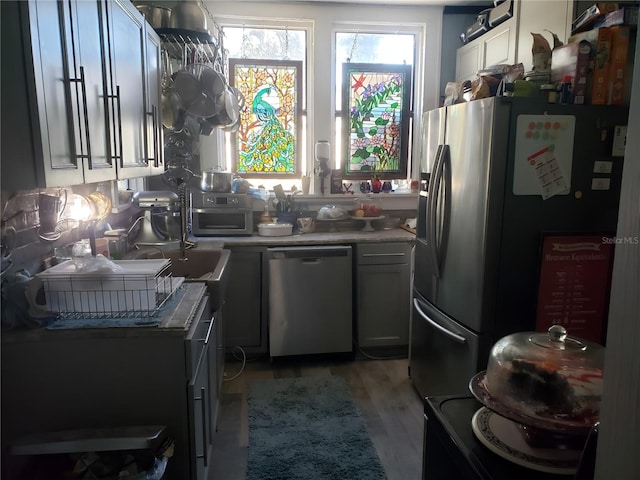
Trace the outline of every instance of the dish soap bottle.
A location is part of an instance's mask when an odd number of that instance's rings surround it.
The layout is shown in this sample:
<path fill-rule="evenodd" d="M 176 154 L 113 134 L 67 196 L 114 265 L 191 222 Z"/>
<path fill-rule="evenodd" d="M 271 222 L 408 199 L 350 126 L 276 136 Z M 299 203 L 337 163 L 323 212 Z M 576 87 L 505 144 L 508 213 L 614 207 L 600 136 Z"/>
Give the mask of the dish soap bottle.
<path fill-rule="evenodd" d="M 263 214 L 260 216 L 259 223 L 271 223 L 273 220 L 269 213 L 268 205 L 265 205 Z"/>

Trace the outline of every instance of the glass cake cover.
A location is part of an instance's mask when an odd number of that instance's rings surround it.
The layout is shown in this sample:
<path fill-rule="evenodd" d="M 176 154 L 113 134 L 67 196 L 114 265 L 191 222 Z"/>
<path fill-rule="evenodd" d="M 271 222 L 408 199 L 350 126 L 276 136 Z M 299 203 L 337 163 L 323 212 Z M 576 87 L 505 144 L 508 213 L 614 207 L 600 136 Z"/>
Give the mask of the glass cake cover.
<path fill-rule="evenodd" d="M 533 419 L 538 421 L 530 423 L 542 427 L 591 427 L 598 419 L 602 389 L 605 348 L 600 345 L 568 335 L 564 327 L 554 324 L 547 333 L 523 332 L 502 337 L 492 348 L 485 377 L 481 386 L 492 401 L 515 413 L 519 420 Z"/>

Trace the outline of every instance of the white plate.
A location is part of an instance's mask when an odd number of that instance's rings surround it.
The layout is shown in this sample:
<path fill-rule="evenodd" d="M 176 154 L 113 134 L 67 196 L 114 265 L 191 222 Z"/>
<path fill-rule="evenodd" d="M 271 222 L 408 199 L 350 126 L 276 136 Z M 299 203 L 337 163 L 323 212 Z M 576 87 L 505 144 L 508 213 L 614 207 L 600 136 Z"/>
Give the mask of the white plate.
<path fill-rule="evenodd" d="M 289 223 L 264 223 L 262 224 L 258 224 L 258 231 L 260 236 L 287 236 L 292 235 L 293 228 L 293 224 Z"/>
<path fill-rule="evenodd" d="M 493 398 L 489 393 L 486 387 L 486 371 L 482 371 L 473 376 L 469 383 L 469 388 L 471 392 L 481 403 L 501 416 L 505 417 L 517 423 L 555 432 L 571 435 L 583 435 L 586 437 L 594 423 L 598 421 L 597 415 L 585 418 L 575 419 L 558 418 L 550 416 L 544 416 L 538 415 L 533 412 L 529 414 L 517 409 L 508 406 L 504 404 L 499 400 Z"/>
<path fill-rule="evenodd" d="M 521 466 L 535 470 L 553 474 L 570 475 L 575 474 L 582 450 L 575 450 L 552 448 L 535 448 L 528 445 L 519 429 L 518 424 L 493 412 L 485 407 L 481 407 L 474 415 L 471 422 L 473 431 L 480 442 L 497 455 Z"/>

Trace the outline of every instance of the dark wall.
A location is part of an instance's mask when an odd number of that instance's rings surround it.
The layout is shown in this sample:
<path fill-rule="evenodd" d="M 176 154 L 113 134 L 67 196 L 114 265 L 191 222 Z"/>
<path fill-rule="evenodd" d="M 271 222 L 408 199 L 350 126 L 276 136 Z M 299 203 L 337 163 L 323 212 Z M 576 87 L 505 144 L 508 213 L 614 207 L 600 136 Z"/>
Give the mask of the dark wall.
<path fill-rule="evenodd" d="M 480 2 L 471 6 L 445 7 L 443 15 L 442 34 L 441 68 L 440 81 L 440 91 L 441 105 L 444 98 L 444 92 L 447 82 L 455 81 L 456 59 L 456 52 L 458 48 L 464 45 L 460 38 L 460 34 L 465 31 L 467 27 L 475 22 L 478 13 L 486 8 L 490 8 L 494 2 Z"/>

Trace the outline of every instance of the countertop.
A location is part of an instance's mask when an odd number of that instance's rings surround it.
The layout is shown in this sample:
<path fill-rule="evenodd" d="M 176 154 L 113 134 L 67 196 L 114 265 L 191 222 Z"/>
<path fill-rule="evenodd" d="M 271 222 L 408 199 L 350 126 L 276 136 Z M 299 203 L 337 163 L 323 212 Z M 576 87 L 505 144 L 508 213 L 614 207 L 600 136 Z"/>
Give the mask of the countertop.
<path fill-rule="evenodd" d="M 182 284 L 180 295 L 175 298 L 175 307 L 169 309 L 159 325 L 142 327 L 125 327 L 62 329 L 52 329 L 42 328 L 26 330 L 2 331 L 2 343 L 47 340 L 58 338 L 68 339 L 73 338 L 83 339 L 113 337 L 149 336 L 158 335 L 185 335 L 189 328 L 202 298 L 206 293 L 206 284 L 199 282 L 191 282 Z"/>
<path fill-rule="evenodd" d="M 371 232 L 365 232 L 361 230 L 355 230 L 331 232 L 318 232 L 277 237 L 262 236 L 255 234 L 251 236 L 199 237 L 191 237 L 190 240 L 198 243 L 198 246 L 209 246 L 213 244 L 222 247 L 257 246 L 286 246 L 309 245 L 326 245 L 352 243 L 387 242 L 409 242 L 415 240 L 415 234 L 400 228 L 396 228 L 388 230 L 378 230 Z"/>
<path fill-rule="evenodd" d="M 26 330 L 2 331 L 2 342 L 13 342 L 30 341 L 60 337 L 68 338 L 121 337 L 175 334 L 183 335 L 188 328 L 201 299 L 206 291 L 206 285 L 202 283 L 185 283 L 182 287 L 183 293 L 176 306 L 157 327 L 89 328 L 50 330 L 45 328 Z M 190 240 L 197 243 L 197 248 L 204 249 L 213 248 L 253 246 L 275 247 L 279 246 L 329 245 L 384 242 L 414 242 L 415 234 L 400 228 L 368 232 L 354 230 L 331 232 L 324 231 L 307 234 L 297 234 L 279 237 L 267 237 L 256 234 L 249 236 L 191 237 Z"/>

